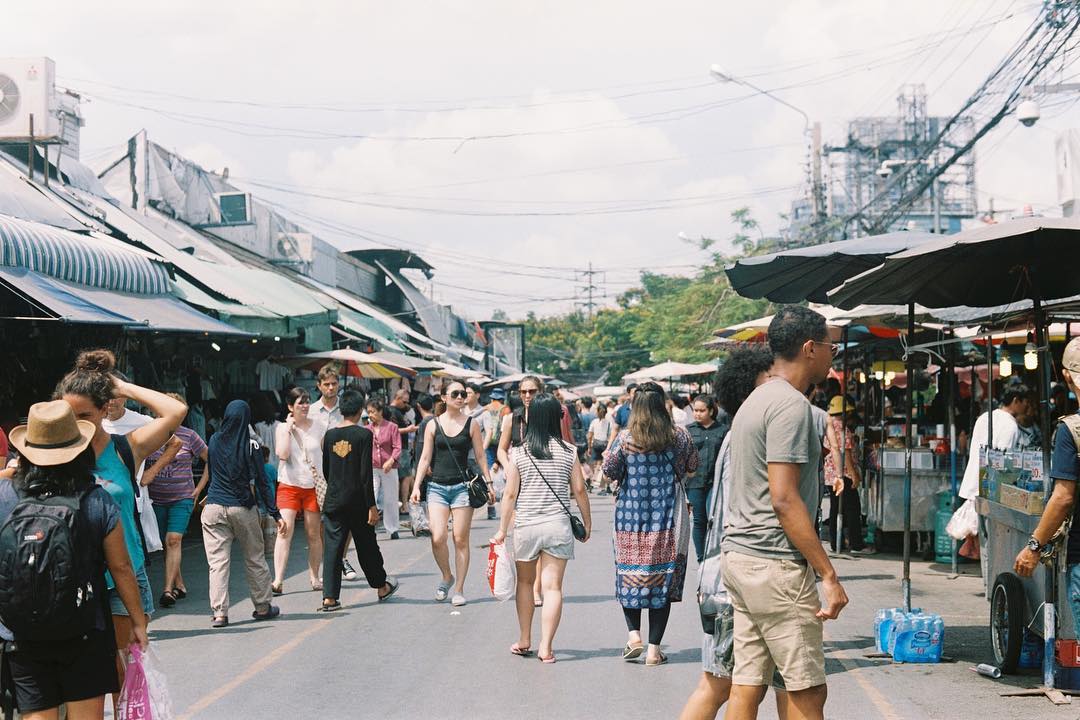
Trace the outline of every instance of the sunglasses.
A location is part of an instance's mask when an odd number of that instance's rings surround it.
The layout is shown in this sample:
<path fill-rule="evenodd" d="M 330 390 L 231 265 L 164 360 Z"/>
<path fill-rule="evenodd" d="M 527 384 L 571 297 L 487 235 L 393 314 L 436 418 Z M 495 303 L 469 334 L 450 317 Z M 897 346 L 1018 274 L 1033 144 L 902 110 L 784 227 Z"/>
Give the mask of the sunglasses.
<path fill-rule="evenodd" d="M 836 357 L 841 350 L 841 345 L 824 341 L 810 341 L 816 345 L 824 345 L 830 348 L 830 350 L 832 357 Z"/>
<path fill-rule="evenodd" d="M 452 391 L 448 393 L 448 397 L 452 398 L 463 399 L 467 396 L 466 391 Z"/>
<path fill-rule="evenodd" d="M 537 389 L 520 389 L 518 394 L 525 395 L 533 395 L 539 392 Z"/>

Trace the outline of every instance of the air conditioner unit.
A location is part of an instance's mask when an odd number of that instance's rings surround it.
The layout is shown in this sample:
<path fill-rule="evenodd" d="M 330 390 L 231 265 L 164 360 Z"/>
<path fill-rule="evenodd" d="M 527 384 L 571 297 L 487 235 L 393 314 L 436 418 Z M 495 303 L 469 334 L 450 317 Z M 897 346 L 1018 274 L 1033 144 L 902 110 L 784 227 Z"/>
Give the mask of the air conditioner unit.
<path fill-rule="evenodd" d="M 44 57 L 31 58 L 0 58 L 0 140 L 24 139 L 30 137 L 30 117 L 33 116 L 33 134 L 39 138 L 58 138 L 61 132 L 55 86 L 55 66 L 51 59 Z"/>
<path fill-rule="evenodd" d="M 313 262 L 314 257 L 313 236 L 309 233 L 293 233 L 281 232 L 278 238 L 278 248 L 282 256 L 287 260 L 308 263 Z"/>
<path fill-rule="evenodd" d="M 251 207 L 251 194 L 240 192 L 225 192 L 215 194 L 216 207 L 218 216 L 218 223 L 223 224 L 244 224 L 253 222 Z"/>

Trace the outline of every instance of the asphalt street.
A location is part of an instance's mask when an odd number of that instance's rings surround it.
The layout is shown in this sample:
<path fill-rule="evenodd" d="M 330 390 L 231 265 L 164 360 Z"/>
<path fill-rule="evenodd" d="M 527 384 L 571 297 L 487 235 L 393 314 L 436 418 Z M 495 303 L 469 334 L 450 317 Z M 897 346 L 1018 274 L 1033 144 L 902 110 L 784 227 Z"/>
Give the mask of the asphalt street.
<path fill-rule="evenodd" d="M 345 583 L 342 595 L 345 610 L 329 615 L 315 613 L 321 594 L 309 590 L 303 534 L 296 534 L 285 595 L 276 599 L 284 614 L 274 622 L 254 623 L 238 552 L 235 556 L 229 628 L 210 630 L 205 557 L 197 540 L 185 544 L 184 569 L 190 596 L 169 610 L 159 610 L 151 626 L 151 639 L 168 675 L 175 711 L 180 718 L 553 718 L 675 718 L 700 677 L 700 629 L 691 586 L 673 612 L 664 645 L 672 662 L 656 669 L 620 660 L 626 634 L 620 609 L 614 599 L 611 532 L 612 500 L 593 497 L 595 536 L 578 550 L 567 571 L 563 620 L 555 641 L 556 665 L 510 655 L 509 646 L 517 638 L 514 604 L 497 602 L 488 593 L 484 574 L 487 551 L 477 547 L 494 533 L 495 522 L 478 520 L 472 534 L 473 563 L 465 589 L 470 604 L 460 609 L 433 600 L 437 576 L 428 540 L 407 534 L 393 542 L 380 532 L 381 547 L 389 569 L 403 583 L 396 597 L 382 604 L 363 580 Z M 838 621 L 827 623 L 828 718 L 906 720 L 990 717 L 1075 718 L 1078 711 L 1054 707 L 1044 699 L 1000 698 L 999 693 L 1013 686 L 1035 685 L 1035 676 L 992 681 L 973 674 L 972 665 L 990 660 L 986 603 L 976 574 L 949 579 L 947 567 L 922 563 L 913 564 L 913 602 L 943 615 L 947 626 L 945 653 L 956 661 L 937 665 L 899 665 L 870 658 L 874 611 L 899 604 L 899 560 L 891 555 L 834 560 L 852 602 Z M 160 591 L 160 555 L 151 568 L 154 587 Z M 762 718 L 775 718 L 771 693 L 762 707 Z M 689 584 L 696 582 L 696 568 L 691 568 Z"/>

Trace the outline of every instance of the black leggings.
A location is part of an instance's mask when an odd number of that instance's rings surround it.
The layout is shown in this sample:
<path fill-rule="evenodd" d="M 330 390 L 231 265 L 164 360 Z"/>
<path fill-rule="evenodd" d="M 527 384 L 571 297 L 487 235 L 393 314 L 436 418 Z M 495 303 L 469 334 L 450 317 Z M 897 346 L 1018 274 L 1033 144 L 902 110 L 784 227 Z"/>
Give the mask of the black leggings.
<path fill-rule="evenodd" d="M 662 641 L 670 615 L 671 605 L 669 604 L 661 608 L 649 608 L 649 624 L 648 643 L 654 645 L 660 645 Z M 640 632 L 641 626 L 642 610 L 637 608 L 624 608 L 623 611 L 627 626 L 629 631 Z"/>

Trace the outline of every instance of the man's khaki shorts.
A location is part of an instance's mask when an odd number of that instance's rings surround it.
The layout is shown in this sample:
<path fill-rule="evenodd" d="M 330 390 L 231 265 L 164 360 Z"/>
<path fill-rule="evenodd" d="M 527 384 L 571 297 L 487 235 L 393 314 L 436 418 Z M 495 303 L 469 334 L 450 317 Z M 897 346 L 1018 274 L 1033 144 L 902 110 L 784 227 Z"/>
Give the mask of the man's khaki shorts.
<path fill-rule="evenodd" d="M 755 557 L 727 551 L 724 556 L 724 582 L 734 609 L 734 670 L 731 681 L 738 685 L 763 686 L 771 685 L 774 669 L 778 670 L 788 690 L 796 692 L 826 683 L 821 620 L 815 616 L 821 608 L 814 571 L 804 562 Z"/>

